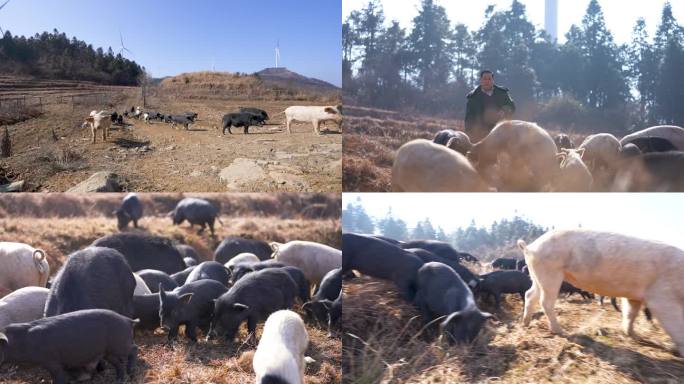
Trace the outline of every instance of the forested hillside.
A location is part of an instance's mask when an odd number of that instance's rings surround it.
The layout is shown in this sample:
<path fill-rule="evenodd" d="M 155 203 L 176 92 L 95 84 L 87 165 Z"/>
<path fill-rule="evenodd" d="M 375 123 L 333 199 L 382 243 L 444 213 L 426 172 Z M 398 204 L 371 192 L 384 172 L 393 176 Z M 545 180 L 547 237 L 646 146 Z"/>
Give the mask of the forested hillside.
<path fill-rule="evenodd" d="M 143 72 L 143 68 L 135 62 L 115 54 L 110 47 L 106 52 L 101 48 L 96 49 L 91 45 L 74 37 L 69 39 L 65 33 L 61 33 L 55 29 L 52 33 L 44 32 L 31 37 L 13 36 L 10 31 L 6 31 L 0 42 L 0 74 L 26 75 L 46 79 L 80 80 L 112 85 L 136 85 L 140 76 Z"/>

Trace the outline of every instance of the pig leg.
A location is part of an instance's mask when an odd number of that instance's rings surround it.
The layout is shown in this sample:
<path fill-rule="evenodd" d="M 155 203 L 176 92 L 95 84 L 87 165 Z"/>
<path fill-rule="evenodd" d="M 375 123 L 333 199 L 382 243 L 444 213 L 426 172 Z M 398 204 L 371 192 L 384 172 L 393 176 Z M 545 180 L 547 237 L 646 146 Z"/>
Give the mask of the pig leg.
<path fill-rule="evenodd" d="M 430 321 L 431 317 L 430 318 L 430 313 L 427 305 L 424 300 L 420 297 L 416 297 L 415 303 L 418 307 L 420 313 L 426 323 Z"/>
<path fill-rule="evenodd" d="M 62 366 L 58 363 L 50 363 L 49 365 L 45 365 L 44 368 L 49 371 L 54 384 L 66 384 L 66 375 L 64 370 Z"/>
<path fill-rule="evenodd" d="M 399 275 L 395 275 L 393 279 L 398 288 L 400 296 L 405 300 L 409 302 L 412 302 L 415 296 L 415 291 L 412 287 L 413 283 L 411 281 L 407 281 L 404 277 Z"/>
<path fill-rule="evenodd" d="M 562 330 L 557 320 L 554 308 L 554 304 L 558 297 L 560 287 L 563 281 L 563 275 L 562 271 L 555 271 L 549 270 L 545 273 L 535 277 L 539 280 L 541 293 L 541 301 L 542 307 L 548 319 L 551 332 L 557 334 L 562 334 Z"/>
<path fill-rule="evenodd" d="M 169 342 L 173 341 L 172 340 L 177 338 L 179 331 L 179 327 L 177 326 L 169 330 L 168 339 Z"/>
<path fill-rule="evenodd" d="M 501 296 L 499 292 L 497 291 L 493 292 L 493 293 L 495 301 L 495 306 L 497 309 L 498 311 L 501 307 Z"/>
<path fill-rule="evenodd" d="M 212 237 L 215 236 L 214 225 L 214 219 L 211 219 L 208 223 L 208 224 L 210 231 Z"/>
<path fill-rule="evenodd" d="M 196 331 L 196 324 L 193 322 L 189 322 L 185 324 L 185 334 L 191 341 L 195 343 L 197 342 Z"/>
<path fill-rule="evenodd" d="M 134 344 L 131 348 L 127 357 L 127 373 L 132 376 L 134 370 L 137 357 L 138 348 Z"/>
<path fill-rule="evenodd" d="M 115 367 L 117 381 L 121 383 L 125 380 L 125 361 L 127 360 L 126 356 L 109 355 L 104 358 Z"/>
<path fill-rule="evenodd" d="M 680 302 L 678 297 L 673 297 L 670 295 L 662 292 L 657 292 L 659 288 L 657 285 L 651 288 L 656 294 L 654 298 L 649 298 L 648 293 L 645 300 L 649 309 L 658 320 L 662 327 L 674 342 L 680 356 L 684 356 L 684 305 Z"/>
<path fill-rule="evenodd" d="M 248 341 L 249 343 L 256 344 L 256 328 L 258 321 L 257 317 L 251 316 L 247 318 L 248 334 L 249 332 Z"/>
<path fill-rule="evenodd" d="M 133 222 L 135 228 L 138 228 L 138 224 L 137 219 L 134 219 Z"/>
<path fill-rule="evenodd" d="M 525 296 L 525 303 L 523 319 L 523 325 L 528 327 L 533 313 L 539 301 L 540 295 L 540 290 L 536 281 L 533 281 L 532 287 L 526 291 Z"/>
<path fill-rule="evenodd" d="M 639 313 L 642 303 L 641 301 L 634 300 L 630 300 L 626 298 L 622 298 L 622 328 L 625 333 L 633 338 L 635 336 L 633 328 L 635 320 Z"/>

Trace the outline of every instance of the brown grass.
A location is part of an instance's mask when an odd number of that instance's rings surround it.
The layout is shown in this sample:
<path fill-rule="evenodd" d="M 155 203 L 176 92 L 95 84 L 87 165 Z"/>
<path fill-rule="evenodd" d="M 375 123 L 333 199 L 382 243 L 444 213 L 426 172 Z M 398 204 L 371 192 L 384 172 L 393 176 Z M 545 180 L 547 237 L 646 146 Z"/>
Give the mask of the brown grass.
<path fill-rule="evenodd" d="M 341 212 L 341 198 L 340 194 L 311 193 L 179 193 L 147 193 L 138 195 L 144 206 L 144 215 L 161 216 L 171 211 L 179 201 L 185 197 L 200 197 L 211 201 L 220 208 L 223 214 L 233 217 L 254 216 L 275 216 L 281 218 L 302 218 L 305 214 L 307 218 L 328 219 L 339 219 Z M 112 211 L 120 205 L 124 194 L 116 193 L 74 194 L 50 193 L 48 194 L 15 194 L 2 196 L 0 200 L 0 217 L 18 216 L 47 218 L 52 217 L 98 216 L 111 216 Z M 311 217 L 309 207 L 323 205 L 326 209 L 318 211 L 319 216 Z"/>
<path fill-rule="evenodd" d="M 289 99 L 301 101 L 310 101 L 339 103 L 340 97 L 339 92 L 319 92 L 272 84 L 263 81 L 255 75 L 238 73 L 222 72 L 200 71 L 201 72 L 184 73 L 162 80 L 159 89 L 151 88 L 152 93 L 162 92 L 174 98 L 206 99 L 226 97 L 230 98 L 258 100 L 270 100 Z"/>
<path fill-rule="evenodd" d="M 102 214 L 122 198 L 122 194 L 88 195 L 25 194 L 14 196 L 4 195 L 0 201 L 4 209 L 14 212 L 0 220 L 0 239 L 27 243 L 46 250 L 53 276 L 70 253 L 83 248 L 99 237 L 116 232 L 116 219 Z M 217 238 L 211 238 L 208 233 L 199 235 L 186 224 L 173 227 L 169 218 L 162 216 L 146 216 L 141 221 L 139 230 L 168 237 L 176 241 L 192 245 L 204 260 L 211 260 L 215 248 L 220 240 L 229 235 L 246 235 L 254 238 L 283 242 L 295 239 L 304 239 L 323 243 L 340 248 L 341 232 L 339 217 L 315 219 L 281 218 L 276 211 L 295 212 L 294 206 L 302 201 L 338 201 L 339 196 L 310 194 L 299 198 L 294 194 L 277 194 L 229 195 L 205 194 L 201 196 L 224 202 L 231 201 L 239 212 L 226 210 L 227 214 L 220 217 L 225 225 L 217 225 Z M 166 335 L 158 331 L 137 333 L 135 340 L 140 352 L 132 383 L 218 383 L 233 384 L 254 382 L 254 375 L 251 366 L 254 347 L 238 342 L 231 344 L 201 341 L 194 345 L 188 345 L 184 336 L 171 346 L 165 346 Z M 311 341 L 307 352 L 316 362 L 306 368 L 306 382 L 310 384 L 341 383 L 341 339 L 327 336 L 327 330 L 313 324 L 306 324 Z M 11 368 L 0 371 L 0 382 L 16 384 L 32 383 L 50 379 L 43 369 L 27 367 Z M 175 194 L 142 195 L 148 214 L 155 212 L 163 213 L 169 204 L 180 196 Z M 108 369 L 90 382 L 99 383 L 114 382 L 114 369 Z M 60 204 L 68 207 L 45 211 L 46 217 L 38 217 L 40 209 Z M 246 340 L 246 329 L 242 329 L 236 340 Z M 298 303 L 293 310 L 305 316 Z M 259 337 L 263 327 L 262 323 L 256 330 Z M 16 212 L 25 212 L 31 215 L 21 216 Z M 74 217 L 65 217 L 70 212 L 75 213 Z M 15 205 L 26 205 L 23 209 Z"/>
<path fill-rule="evenodd" d="M 428 338 L 423 328 L 423 322 L 414 307 L 400 299 L 391 283 L 365 277 L 344 282 L 345 297 L 343 319 L 344 332 L 342 365 L 345 383 L 450 383 L 473 382 L 536 383 L 562 382 L 567 383 L 639 383 L 643 382 L 676 383 L 684 376 L 684 359 L 674 357 L 670 350 L 673 344 L 670 339 L 659 326 L 650 324 L 642 315 L 637 320 L 635 329 L 639 337 L 633 340 L 620 332 L 620 314 L 610 306 L 600 307 L 597 303 L 576 298 L 560 298 L 555 307 L 566 336 L 550 335 L 545 317 L 538 313 L 528 329 L 521 326 L 522 302 L 517 295 L 508 295 L 499 312 L 486 303 L 480 307 L 496 314 L 498 321 L 490 323 L 473 344 L 465 346 L 450 346 L 441 341 Z"/>
<path fill-rule="evenodd" d="M 40 116 L 42 114 L 39 109 L 28 107 L 21 107 L 17 108 L 13 108 L 9 110 L 0 110 L 0 126 L 6 125 L 10 125 L 14 124 L 31 119 L 32 118 Z"/>

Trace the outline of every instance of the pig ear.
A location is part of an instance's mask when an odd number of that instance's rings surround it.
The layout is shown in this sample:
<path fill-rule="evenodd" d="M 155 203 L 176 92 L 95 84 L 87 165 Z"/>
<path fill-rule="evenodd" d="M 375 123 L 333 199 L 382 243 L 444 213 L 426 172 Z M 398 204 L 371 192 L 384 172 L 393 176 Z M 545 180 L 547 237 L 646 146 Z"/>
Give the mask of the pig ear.
<path fill-rule="evenodd" d="M 326 310 L 330 310 L 333 304 L 332 301 L 325 299 L 327 300 L 322 300 L 320 301 L 322 304 L 326 309 Z"/>
<path fill-rule="evenodd" d="M 183 295 L 182 294 L 179 298 L 179 301 L 183 304 L 188 304 L 190 301 L 193 295 L 193 293 L 188 293 Z"/>
<path fill-rule="evenodd" d="M 275 242 L 270 242 L 269 245 L 273 252 L 276 253 L 281 245 L 281 243 Z"/>
<path fill-rule="evenodd" d="M 440 329 L 444 329 L 449 323 L 455 319 L 459 318 L 462 314 L 459 310 L 458 312 L 451 313 L 440 325 Z"/>
<path fill-rule="evenodd" d="M 248 306 L 240 303 L 237 303 L 233 304 L 234 309 L 241 311 L 248 310 L 249 308 Z"/>
<path fill-rule="evenodd" d="M 5 334 L 0 332 L 0 344 L 8 345 L 8 339 Z"/>
<path fill-rule="evenodd" d="M 309 307 L 313 305 L 313 302 L 312 301 L 308 301 L 306 302 L 302 305 L 302 309 L 307 309 L 305 308 Z"/>

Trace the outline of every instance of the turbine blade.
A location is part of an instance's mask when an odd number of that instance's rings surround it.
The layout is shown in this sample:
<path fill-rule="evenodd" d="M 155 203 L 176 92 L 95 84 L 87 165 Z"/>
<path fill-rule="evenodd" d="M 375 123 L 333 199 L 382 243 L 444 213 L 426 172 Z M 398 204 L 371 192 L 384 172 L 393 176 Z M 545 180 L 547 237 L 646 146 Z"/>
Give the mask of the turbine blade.
<path fill-rule="evenodd" d="M 5 1 L 1 6 L 0 4 L 0 9 L 2 9 L 6 4 L 7 6 L 7 2 L 8 4 L 10 0 Z"/>

